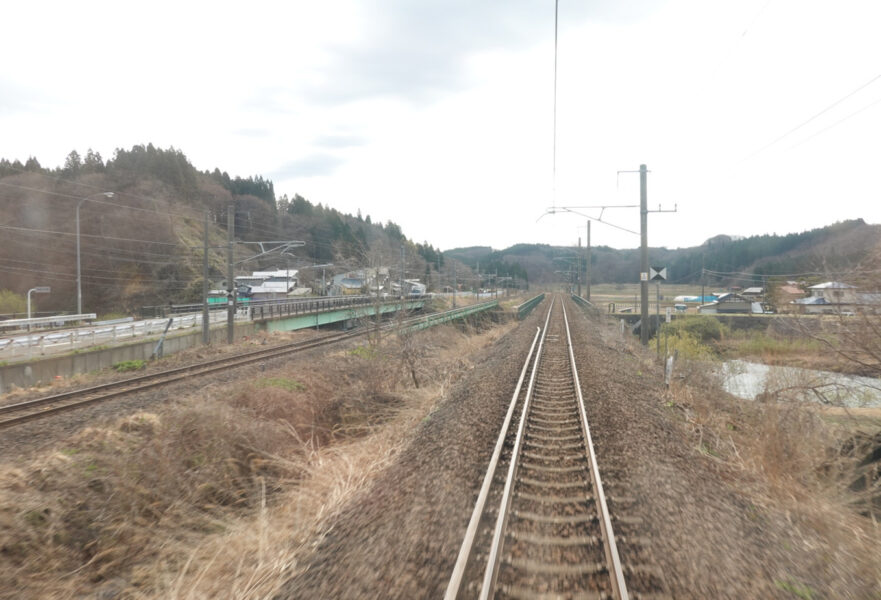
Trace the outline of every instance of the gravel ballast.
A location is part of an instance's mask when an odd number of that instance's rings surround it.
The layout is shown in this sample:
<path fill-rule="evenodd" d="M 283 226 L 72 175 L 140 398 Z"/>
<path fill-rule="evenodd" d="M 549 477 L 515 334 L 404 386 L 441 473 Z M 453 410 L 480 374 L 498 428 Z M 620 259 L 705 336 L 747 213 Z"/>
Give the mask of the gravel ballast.
<path fill-rule="evenodd" d="M 870 598 L 877 593 L 877 582 L 861 580 L 857 567 L 850 573 L 839 558 L 827 563 L 824 534 L 770 501 L 754 475 L 701 451 L 701 444 L 680 409 L 669 404 L 661 370 L 649 352 L 622 339 L 617 329 L 597 316 L 591 317 L 566 300 L 587 414 L 613 513 L 619 513 L 622 534 L 638 543 L 622 545 L 622 561 L 638 563 L 640 572 L 630 576 L 657 578 L 664 593 L 674 598 L 780 598 L 807 597 Z M 550 303 L 546 300 L 516 329 L 500 339 L 424 421 L 409 447 L 367 488 L 328 521 L 310 559 L 296 569 L 276 597 L 442 598 L 495 440 L 531 340 Z"/>

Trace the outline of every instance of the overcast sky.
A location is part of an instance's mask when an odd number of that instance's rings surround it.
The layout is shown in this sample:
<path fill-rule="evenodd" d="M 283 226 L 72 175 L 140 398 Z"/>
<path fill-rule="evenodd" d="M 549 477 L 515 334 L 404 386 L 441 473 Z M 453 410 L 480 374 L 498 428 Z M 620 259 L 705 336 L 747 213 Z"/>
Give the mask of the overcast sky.
<path fill-rule="evenodd" d="M 59 166 L 71 150 L 95 149 L 108 159 L 116 148 L 148 143 L 181 149 L 199 170 L 219 168 L 237 176 L 262 175 L 274 181 L 277 195 L 297 193 L 340 210 L 398 222 L 408 237 L 447 249 L 478 244 L 502 248 L 521 241 L 573 245 L 585 232 L 586 217 L 570 214 L 543 215 L 548 207 L 639 204 L 638 176 L 627 172 L 649 165 L 648 205 L 679 211 L 649 216 L 649 244 L 669 247 L 696 246 L 711 236 L 797 232 L 854 217 L 881 223 L 878 170 L 881 153 L 881 3 L 876 0 L 559 0 L 556 174 L 554 178 L 554 0 L 340 0 L 273 2 L 34 2 L 5 5 L 0 38 L 0 157 L 23 160 L 35 155 L 44 166 Z M 592 224 L 592 244 L 635 248 L 639 237 L 601 223 Z M 579 211 L 637 231 L 640 218 L 635 208 Z"/>

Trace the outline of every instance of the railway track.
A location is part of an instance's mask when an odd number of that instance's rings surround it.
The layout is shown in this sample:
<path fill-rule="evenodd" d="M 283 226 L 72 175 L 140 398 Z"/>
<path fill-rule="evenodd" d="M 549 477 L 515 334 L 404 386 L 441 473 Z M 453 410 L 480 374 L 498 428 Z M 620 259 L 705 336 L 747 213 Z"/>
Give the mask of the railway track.
<path fill-rule="evenodd" d="M 460 598 L 617 599 L 666 597 L 649 591 L 660 588 L 657 578 L 646 585 L 644 577 L 635 583 L 647 593 L 630 594 L 612 526 L 613 520 L 599 472 L 576 369 L 565 308 L 555 298 L 543 325 L 537 332 L 514 393 L 446 591 L 445 600 Z"/>
<path fill-rule="evenodd" d="M 62 393 L 9 405 L 0 406 L 0 430 L 63 412 L 84 407 L 128 394 L 139 392 L 187 379 L 269 360 L 291 354 L 352 339 L 369 333 L 365 328 L 354 331 L 329 335 L 316 339 L 292 343 L 211 360 L 196 364 L 130 378 L 123 380 Z M 420 316 L 382 326 L 383 330 L 417 324 L 425 318 Z"/>

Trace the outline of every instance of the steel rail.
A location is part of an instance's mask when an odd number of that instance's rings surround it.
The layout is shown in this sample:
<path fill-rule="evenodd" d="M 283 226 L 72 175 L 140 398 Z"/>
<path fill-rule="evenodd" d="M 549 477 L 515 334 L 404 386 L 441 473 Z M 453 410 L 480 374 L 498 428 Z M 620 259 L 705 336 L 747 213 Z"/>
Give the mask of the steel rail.
<path fill-rule="evenodd" d="M 497 467 L 504 443 L 522 387 L 525 377 L 542 330 L 540 326 L 537 330 L 523 366 L 490 461 L 488 469 L 485 476 L 467 528 L 465 537 L 460 548 L 459 554 L 444 597 L 445 600 L 453 600 L 457 597 L 474 540 L 492 482 L 493 476 Z"/>
<path fill-rule="evenodd" d="M 506 579 L 510 574 L 507 567 L 503 568 L 502 563 L 517 565 L 508 554 L 523 552 L 522 542 L 531 536 L 522 532 L 508 531 L 510 518 L 515 518 L 519 524 L 525 517 L 536 520 L 539 516 L 514 510 L 519 502 L 539 500 L 535 493 L 526 494 L 519 486 L 538 484 L 530 478 L 519 479 L 518 470 L 540 468 L 529 464 L 537 457 L 527 449 L 536 441 L 529 441 L 528 431 L 547 429 L 547 403 L 549 399 L 548 382 L 568 371 L 564 397 L 575 403 L 568 411 L 574 441 L 581 438 L 575 445 L 582 448 L 573 455 L 564 457 L 567 461 L 577 459 L 589 476 L 583 484 L 587 493 L 579 502 L 596 505 L 596 512 L 577 515 L 550 513 L 543 522 L 578 522 L 570 519 L 593 513 L 593 534 L 564 535 L 556 543 L 561 546 L 580 546 L 594 539 L 596 563 L 583 563 L 532 565 L 544 573 L 573 574 L 595 568 L 608 575 L 608 587 L 596 597 L 610 597 L 616 600 L 630 600 L 628 593 L 586 413 L 584 398 L 581 388 L 567 312 L 561 301 L 562 319 L 557 316 L 556 327 L 564 327 L 566 348 L 551 344 L 562 343 L 562 332 L 555 333 L 545 342 L 557 297 L 552 301 L 544 323 L 533 340 L 505 418 L 444 596 L 445 600 L 456 600 L 466 578 L 476 586 L 480 582 L 479 599 L 486 600 L 495 597 L 498 579 Z M 475 540 L 478 528 L 489 518 L 486 503 L 491 489 L 498 490 L 493 481 L 498 474 L 501 450 L 508 441 L 510 458 L 490 543 L 485 567 L 481 565 L 482 579 L 475 571 Z M 512 419 L 520 401 L 524 404 L 511 449 Z M 503 593 L 518 596 L 533 593 L 524 588 L 509 590 L 505 587 Z M 526 392 L 521 398 L 523 382 L 531 360 L 532 370 Z M 571 471 L 577 467 L 555 465 L 545 470 L 560 472 Z M 581 495 L 568 494 L 552 502 L 572 502 Z M 552 538 L 533 535 L 539 544 L 549 543 Z M 515 544 L 511 551 L 503 548 L 509 537 Z M 574 597 L 586 597 L 593 592 L 576 592 Z M 547 597 L 558 597 L 557 593 L 546 592 Z M 521 456 L 525 462 L 520 466 Z"/>
<path fill-rule="evenodd" d="M 273 352 L 265 351 L 257 355 L 250 353 L 176 369 L 97 386 L 1 407 L 0 415 L 45 407 L 39 410 L 22 415 L 0 420 L 0 428 L 5 428 L 70 410 L 80 408 L 126 394 L 144 391 L 179 381 L 188 378 L 204 375 L 286 355 L 357 337 L 353 336 L 333 336 L 296 345 L 287 345 Z M 96 395 L 83 398 L 89 394 Z"/>
<path fill-rule="evenodd" d="M 510 464 L 497 518 L 493 539 L 481 589 L 480 600 L 487 600 L 494 592 L 504 539 L 503 534 L 508 520 L 514 482 L 515 482 L 527 417 L 538 371 L 541 362 L 542 352 L 550 318 L 553 311 L 556 298 L 551 303 L 545 321 L 526 395 Z"/>
<path fill-rule="evenodd" d="M 61 393 L 19 403 L 0 406 L 0 415 L 44 408 L 36 411 L 0 420 L 0 429 L 6 428 L 66 411 L 87 406 L 91 404 L 127 394 L 143 391 L 192 377 L 204 375 L 318 347 L 359 337 L 371 333 L 376 330 L 363 329 L 358 331 L 326 336 L 317 340 L 307 340 L 225 357 L 154 373 L 133 377 L 118 381 Z M 404 327 L 424 320 L 424 315 L 384 325 L 382 331 Z M 456 309 L 434 313 L 440 315 L 456 312 Z M 94 396 L 82 398 L 94 394 Z"/>
<path fill-rule="evenodd" d="M 600 475 L 594 447 L 586 414 L 585 405 L 576 365 L 567 314 L 563 304 L 563 313 L 571 368 L 578 400 L 579 413 L 586 442 L 586 446 L 591 467 L 590 472 L 595 491 L 594 495 L 600 514 L 600 524 L 603 532 L 604 546 L 607 562 L 612 569 L 611 581 L 615 597 L 621 600 L 629 600 L 628 593 L 619 554 L 617 548 L 607 503 Z"/>

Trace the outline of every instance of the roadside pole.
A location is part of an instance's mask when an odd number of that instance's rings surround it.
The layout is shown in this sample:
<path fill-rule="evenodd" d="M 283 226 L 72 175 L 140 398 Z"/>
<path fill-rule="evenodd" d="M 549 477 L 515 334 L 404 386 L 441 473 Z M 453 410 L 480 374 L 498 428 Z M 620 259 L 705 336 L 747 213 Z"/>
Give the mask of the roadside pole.
<path fill-rule="evenodd" d="M 656 333 L 657 347 L 657 356 L 660 357 L 660 291 L 660 281 L 656 281 L 656 319 L 658 329 Z"/>
<path fill-rule="evenodd" d="M 210 341 L 210 317 L 208 299 L 209 290 L 208 277 L 209 271 L 208 266 L 209 262 L 208 258 L 209 244 L 209 214 L 206 210 L 204 217 L 204 237 L 203 260 L 203 283 L 202 296 L 203 303 L 202 326 L 202 341 L 203 345 L 208 345 Z"/>
<path fill-rule="evenodd" d="M 585 299 L 589 301 L 591 300 L 591 230 L 591 223 L 589 219 L 587 222 L 586 255 L 586 264 L 585 287 L 586 285 Z"/>
<path fill-rule="evenodd" d="M 648 270 L 649 272 L 647 241 L 647 167 L 643 163 L 639 168 L 640 182 L 640 234 L 641 238 L 640 261 L 640 292 L 641 314 L 640 339 L 642 345 L 647 345 L 649 340 L 649 329 L 648 324 L 649 318 L 648 295 Z"/>
<path fill-rule="evenodd" d="M 231 345 L 234 341 L 234 325 L 236 306 L 236 300 L 237 292 L 234 280 L 233 247 L 235 223 L 235 204 L 229 204 L 227 211 L 227 225 L 228 237 L 227 260 L 227 289 L 228 293 L 227 332 L 227 343 Z"/>

